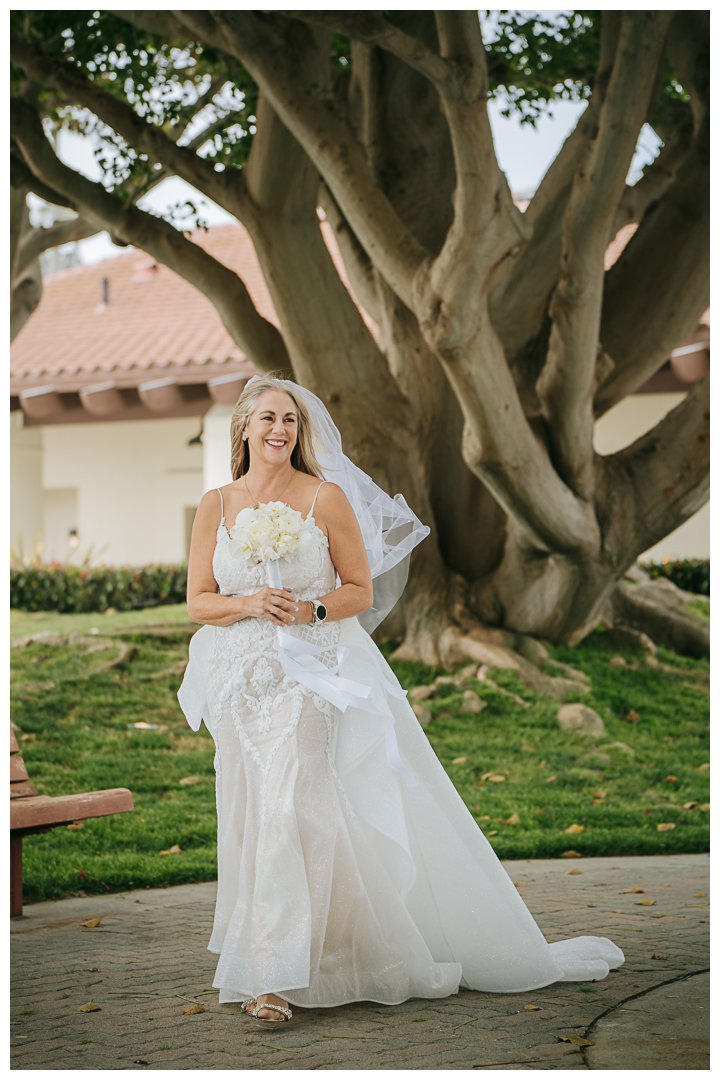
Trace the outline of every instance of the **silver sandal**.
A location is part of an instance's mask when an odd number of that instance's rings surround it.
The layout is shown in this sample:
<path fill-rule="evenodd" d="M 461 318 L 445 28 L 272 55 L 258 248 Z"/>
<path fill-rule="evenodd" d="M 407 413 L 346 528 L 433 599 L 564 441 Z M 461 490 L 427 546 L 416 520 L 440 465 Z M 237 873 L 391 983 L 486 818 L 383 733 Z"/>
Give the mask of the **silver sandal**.
<path fill-rule="evenodd" d="M 254 1019 L 260 1022 L 273 1024 L 289 1022 L 292 1018 L 292 1012 L 289 1008 L 283 1007 L 268 1003 L 259 1004 L 256 999 L 246 999 L 241 1004 L 241 1011 L 245 1012 Z M 257 1016 L 258 1012 L 263 1009 L 271 1010 L 282 1014 L 283 1019 L 273 1019 Z M 256 1007 L 251 1010 L 252 1004 Z"/>

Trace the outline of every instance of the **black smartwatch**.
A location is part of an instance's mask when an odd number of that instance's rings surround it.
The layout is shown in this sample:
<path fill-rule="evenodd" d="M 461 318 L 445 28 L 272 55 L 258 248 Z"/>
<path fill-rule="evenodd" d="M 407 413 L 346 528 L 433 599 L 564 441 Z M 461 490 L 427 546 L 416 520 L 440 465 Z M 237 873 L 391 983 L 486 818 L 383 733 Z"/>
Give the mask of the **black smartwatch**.
<path fill-rule="evenodd" d="M 327 617 L 327 609 L 323 604 L 316 601 L 310 601 L 312 609 L 312 617 L 311 624 L 318 622 L 324 622 Z"/>

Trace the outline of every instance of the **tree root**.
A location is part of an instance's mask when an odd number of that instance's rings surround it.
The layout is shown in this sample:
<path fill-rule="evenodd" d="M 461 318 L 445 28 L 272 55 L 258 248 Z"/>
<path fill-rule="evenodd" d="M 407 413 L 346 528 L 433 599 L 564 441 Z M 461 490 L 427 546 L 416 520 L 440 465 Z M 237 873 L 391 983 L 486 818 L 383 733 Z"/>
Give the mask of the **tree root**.
<path fill-rule="evenodd" d="M 449 598 L 440 609 L 425 610 L 419 618 L 409 621 L 404 641 L 391 657 L 395 660 L 413 660 L 454 670 L 470 660 L 489 670 L 493 668 L 514 671 L 530 689 L 537 693 L 561 700 L 588 691 L 590 680 L 585 674 L 559 662 L 552 660 L 544 644 L 529 636 L 483 625 L 471 614 L 464 603 L 465 586 L 461 579 L 455 578 L 451 585 Z M 540 666 L 549 665 L 563 672 L 562 676 L 548 675 Z"/>
<path fill-rule="evenodd" d="M 632 583 L 626 580 L 617 585 L 603 612 L 602 622 L 613 633 L 652 652 L 656 643 L 680 654 L 698 658 L 709 656 L 710 640 L 709 623 L 689 609 L 689 605 L 697 597 L 680 589 L 666 578 Z"/>

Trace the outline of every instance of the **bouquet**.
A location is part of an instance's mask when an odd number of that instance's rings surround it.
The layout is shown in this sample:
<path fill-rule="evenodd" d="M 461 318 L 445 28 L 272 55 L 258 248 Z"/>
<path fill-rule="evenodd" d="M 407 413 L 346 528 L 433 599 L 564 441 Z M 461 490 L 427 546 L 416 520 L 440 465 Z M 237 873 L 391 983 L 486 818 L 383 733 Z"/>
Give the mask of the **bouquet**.
<path fill-rule="evenodd" d="M 305 532 L 305 522 L 300 513 L 281 502 L 270 502 L 241 510 L 230 533 L 229 553 L 239 560 L 256 564 L 274 562 L 293 553 L 301 543 Z"/>

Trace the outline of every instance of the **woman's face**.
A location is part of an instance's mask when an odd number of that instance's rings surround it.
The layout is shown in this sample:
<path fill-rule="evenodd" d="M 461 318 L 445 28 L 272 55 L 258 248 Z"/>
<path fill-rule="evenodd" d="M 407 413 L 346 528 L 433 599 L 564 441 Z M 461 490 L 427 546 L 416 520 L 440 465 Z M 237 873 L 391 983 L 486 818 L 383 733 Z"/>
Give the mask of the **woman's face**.
<path fill-rule="evenodd" d="M 251 461 L 263 462 L 277 466 L 288 462 L 297 441 L 298 418 L 296 405 L 292 398 L 284 392 L 269 390 L 259 396 L 245 429 L 251 453 Z"/>

